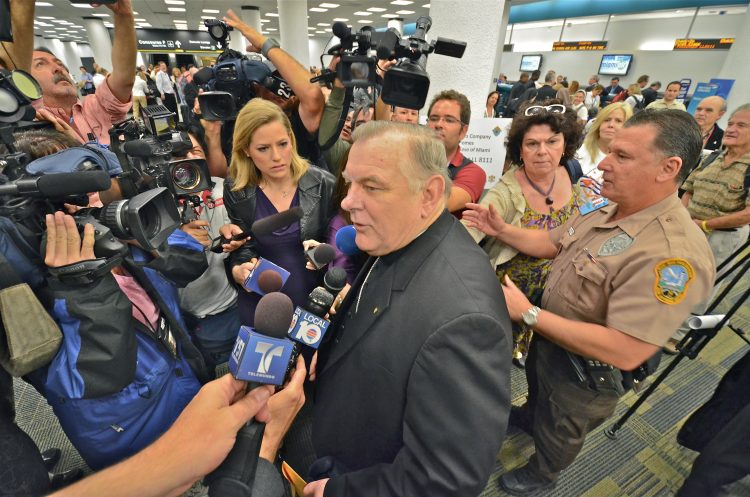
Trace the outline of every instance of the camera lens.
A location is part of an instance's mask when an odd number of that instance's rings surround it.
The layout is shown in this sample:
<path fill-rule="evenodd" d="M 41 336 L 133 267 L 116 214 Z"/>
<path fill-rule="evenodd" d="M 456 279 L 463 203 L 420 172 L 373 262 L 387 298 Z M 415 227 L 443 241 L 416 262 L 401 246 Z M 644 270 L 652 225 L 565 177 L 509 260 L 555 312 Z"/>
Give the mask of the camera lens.
<path fill-rule="evenodd" d="M 171 174 L 172 180 L 175 186 L 183 190 L 191 190 L 195 188 L 200 184 L 201 178 L 201 173 L 199 168 L 193 163 L 182 163 L 173 168 Z"/>
<path fill-rule="evenodd" d="M 368 80 L 370 73 L 370 69 L 367 63 L 357 62 L 351 64 L 350 70 L 352 79 L 357 80 Z"/>

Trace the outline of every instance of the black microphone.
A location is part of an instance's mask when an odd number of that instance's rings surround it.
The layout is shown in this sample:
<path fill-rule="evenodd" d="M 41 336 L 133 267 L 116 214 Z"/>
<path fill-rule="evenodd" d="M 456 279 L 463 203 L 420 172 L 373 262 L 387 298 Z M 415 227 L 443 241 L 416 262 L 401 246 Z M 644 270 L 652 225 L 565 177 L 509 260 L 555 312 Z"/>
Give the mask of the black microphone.
<path fill-rule="evenodd" d="M 335 21 L 332 27 L 332 33 L 340 39 L 343 40 L 351 36 L 351 29 L 344 22 L 340 21 Z"/>
<path fill-rule="evenodd" d="M 108 172 L 101 171 L 88 171 L 48 174 L 32 178 L 19 179 L 12 183 L 0 185 L 0 195 L 16 195 L 40 197 L 61 197 L 71 195 L 77 195 L 106 190 L 111 187 L 111 181 Z"/>
<path fill-rule="evenodd" d="M 342 267 L 332 267 L 324 274 L 323 284 L 324 288 L 334 296 L 338 294 L 345 286 L 347 282 L 347 273 Z"/>
<path fill-rule="evenodd" d="M 254 222 L 251 227 L 249 232 L 242 232 L 233 236 L 229 239 L 220 236 L 213 240 L 210 250 L 215 253 L 221 253 L 223 249 L 222 245 L 234 241 L 245 240 L 248 236 L 267 235 L 292 224 L 300 220 L 303 216 L 304 212 L 301 207 L 298 206 L 282 212 L 268 216 Z"/>
<path fill-rule="evenodd" d="M 252 419 L 238 431 L 235 443 L 225 460 L 221 463 L 217 469 L 205 477 L 205 483 L 209 488 L 209 497 L 247 497 L 251 496 L 258 463 L 260 447 L 262 442 L 265 424 Z M 290 325 L 293 306 L 289 297 L 277 292 L 266 294 L 259 302 L 256 307 L 254 322 L 255 328 L 261 334 L 274 338 L 284 338 Z"/>
<path fill-rule="evenodd" d="M 305 255 L 308 261 L 318 270 L 330 263 L 335 257 L 335 249 L 330 245 L 326 243 L 323 243 L 315 247 L 306 251 Z"/>

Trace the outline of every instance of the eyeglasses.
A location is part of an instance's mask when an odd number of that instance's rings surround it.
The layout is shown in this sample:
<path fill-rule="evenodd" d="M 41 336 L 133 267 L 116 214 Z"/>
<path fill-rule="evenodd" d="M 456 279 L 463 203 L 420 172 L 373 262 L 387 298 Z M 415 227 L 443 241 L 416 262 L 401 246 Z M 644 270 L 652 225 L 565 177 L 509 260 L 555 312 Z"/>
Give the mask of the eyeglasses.
<path fill-rule="evenodd" d="M 431 123 L 438 124 L 442 119 L 446 123 L 450 125 L 459 124 L 465 124 L 461 121 L 451 116 L 430 115 L 427 120 Z"/>
<path fill-rule="evenodd" d="M 547 112 L 561 114 L 565 113 L 566 109 L 565 105 L 559 104 L 554 104 L 546 106 L 537 105 L 528 107 L 525 111 L 525 116 L 531 116 L 539 114 L 546 111 Z"/>

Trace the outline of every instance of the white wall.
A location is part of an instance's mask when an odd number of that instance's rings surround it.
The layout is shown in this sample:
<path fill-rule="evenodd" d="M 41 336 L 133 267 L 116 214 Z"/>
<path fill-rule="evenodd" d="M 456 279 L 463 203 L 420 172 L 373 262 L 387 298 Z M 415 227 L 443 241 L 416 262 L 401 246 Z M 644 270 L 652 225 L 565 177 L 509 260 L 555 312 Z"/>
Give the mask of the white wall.
<path fill-rule="evenodd" d="M 719 73 L 728 51 L 671 51 L 675 39 L 687 37 L 693 15 L 677 17 L 656 17 L 648 19 L 630 19 L 634 16 L 615 16 L 611 19 L 605 38 L 608 42 L 608 51 L 580 52 L 551 52 L 551 43 L 559 39 L 562 22 L 558 20 L 553 26 L 539 26 L 539 22 L 515 25 L 512 38 L 509 42 L 514 44 L 514 52 L 503 54 L 501 69 L 512 81 L 518 77 L 521 54 L 526 53 L 543 53 L 542 72 L 552 69 L 567 76 L 569 81 L 575 79 L 585 84 L 589 76 L 597 71 L 602 53 L 631 53 L 635 56 L 628 75 L 620 83 L 633 83 L 640 74 L 649 74 L 652 82 L 658 80 L 664 84 L 670 81 L 690 77 L 693 81 L 692 92 L 697 82 L 706 82 Z M 745 14 L 727 14 L 723 15 L 698 15 L 689 34 L 690 38 L 707 38 L 736 37 Z M 562 36 L 563 41 L 601 40 L 606 26 L 606 15 L 592 18 L 569 19 Z"/>
<path fill-rule="evenodd" d="M 320 68 L 320 56 L 323 52 L 324 48 L 330 37 L 326 36 L 327 37 L 311 37 L 308 39 L 309 45 L 309 57 L 310 65 Z M 324 58 L 324 62 L 328 63 L 330 57 Z M 332 45 L 338 42 L 336 41 L 332 41 L 331 44 Z"/>

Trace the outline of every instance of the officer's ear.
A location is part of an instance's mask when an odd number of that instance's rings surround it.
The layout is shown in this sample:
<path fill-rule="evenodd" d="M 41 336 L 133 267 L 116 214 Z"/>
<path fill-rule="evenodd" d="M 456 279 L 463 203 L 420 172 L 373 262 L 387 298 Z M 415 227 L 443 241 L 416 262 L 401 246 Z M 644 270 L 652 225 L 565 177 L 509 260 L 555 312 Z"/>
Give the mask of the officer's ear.
<path fill-rule="evenodd" d="M 657 175 L 656 180 L 657 182 L 662 183 L 669 182 L 676 183 L 678 180 L 682 166 L 682 158 L 675 156 L 663 158 L 660 164 L 660 169 Z"/>

